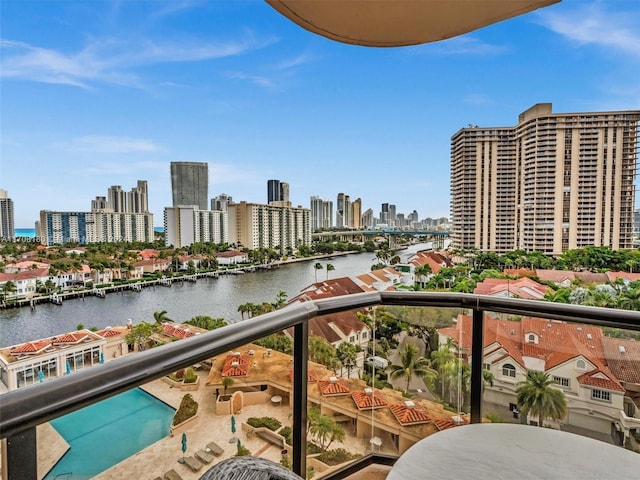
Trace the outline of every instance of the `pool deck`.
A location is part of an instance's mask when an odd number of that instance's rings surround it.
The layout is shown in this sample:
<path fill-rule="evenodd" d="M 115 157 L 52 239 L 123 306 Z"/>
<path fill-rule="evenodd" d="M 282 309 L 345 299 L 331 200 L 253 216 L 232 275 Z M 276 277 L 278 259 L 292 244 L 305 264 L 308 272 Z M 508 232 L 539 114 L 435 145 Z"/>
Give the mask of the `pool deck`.
<path fill-rule="evenodd" d="M 162 380 L 156 380 L 142 386 L 142 388 L 176 409 L 185 393 L 191 393 L 199 405 L 198 420 L 186 430 L 187 438 L 187 456 L 193 456 L 196 451 L 206 448 L 207 443 L 214 441 L 225 450 L 223 454 L 197 472 L 193 472 L 188 466 L 177 462 L 183 456 L 181 448 L 181 434 L 166 437 L 94 477 L 98 480 L 117 480 L 121 479 L 152 480 L 163 477 L 166 471 L 173 469 L 185 480 L 197 480 L 212 465 L 221 460 L 233 456 L 237 449 L 236 443 L 228 441 L 233 437 L 239 438 L 243 444 L 253 455 L 279 462 L 281 458 L 281 449 L 259 437 L 247 437 L 240 427 L 241 423 L 252 417 L 272 416 L 276 418 L 286 425 L 291 423 L 292 413 L 288 405 L 274 406 L 269 403 L 246 406 L 236 416 L 236 435 L 231 434 L 230 415 L 216 415 L 215 410 L 215 388 L 205 386 L 208 371 L 199 371 L 201 385 L 197 391 L 185 392 L 177 388 L 173 388 Z M 38 429 L 38 466 L 39 478 L 52 467 L 68 448 L 66 442 L 57 434 L 53 428 L 48 425 Z M 335 446 L 346 448 L 352 452 L 365 453 L 367 446 L 363 439 L 357 439 L 348 433 L 344 443 Z M 369 475 L 367 479 L 372 480 L 377 477 Z"/>

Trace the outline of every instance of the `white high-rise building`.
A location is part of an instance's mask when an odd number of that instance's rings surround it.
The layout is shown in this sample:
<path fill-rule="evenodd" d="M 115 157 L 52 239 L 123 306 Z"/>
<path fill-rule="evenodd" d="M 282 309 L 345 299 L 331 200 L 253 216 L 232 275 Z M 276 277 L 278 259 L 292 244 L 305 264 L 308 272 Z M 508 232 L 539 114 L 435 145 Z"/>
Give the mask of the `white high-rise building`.
<path fill-rule="evenodd" d="M 330 200 L 325 200 L 318 196 L 312 196 L 310 200 L 312 229 L 314 230 L 329 229 L 333 227 L 333 202 Z"/>
<path fill-rule="evenodd" d="M 632 248 L 632 219 L 634 204 L 634 182 L 638 153 L 638 125 L 640 121 L 640 111 L 625 111 L 554 114 L 550 103 L 536 105 L 521 114 L 516 127 L 470 127 L 459 130 L 451 139 L 451 208 L 453 228 L 452 245 L 458 248 L 476 248 L 482 251 L 506 252 L 519 249 L 558 255 L 567 250 L 592 245 L 621 249 Z"/>
<path fill-rule="evenodd" d="M 213 243 L 220 244 L 228 242 L 228 211 L 216 210 L 200 210 L 194 205 L 184 205 L 182 206 L 166 207 L 164 211 L 164 221 L 165 245 L 179 248 L 188 246 L 194 243 Z"/>

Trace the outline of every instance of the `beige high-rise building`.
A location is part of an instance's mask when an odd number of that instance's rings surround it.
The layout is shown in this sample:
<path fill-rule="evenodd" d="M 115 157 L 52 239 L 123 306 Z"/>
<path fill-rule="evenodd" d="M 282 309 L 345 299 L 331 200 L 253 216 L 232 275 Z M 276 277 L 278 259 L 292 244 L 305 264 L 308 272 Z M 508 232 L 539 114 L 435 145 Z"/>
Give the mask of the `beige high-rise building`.
<path fill-rule="evenodd" d="M 268 248 L 278 249 L 284 254 L 294 254 L 300 245 L 311 246 L 311 209 L 299 207 L 281 206 L 273 204 L 265 205 L 242 201 L 228 206 L 229 243 L 242 246 L 249 249 Z"/>
<path fill-rule="evenodd" d="M 558 255 L 567 250 L 591 245 L 608 246 L 614 249 L 632 248 L 632 227 L 634 203 L 634 181 L 638 151 L 638 131 L 640 111 L 623 111 L 553 114 L 550 102 L 536 105 L 521 114 L 516 127 L 486 127 L 470 126 L 455 133 L 451 140 L 451 180 L 452 246 L 459 248 L 473 248 L 500 253 L 520 249 Z"/>

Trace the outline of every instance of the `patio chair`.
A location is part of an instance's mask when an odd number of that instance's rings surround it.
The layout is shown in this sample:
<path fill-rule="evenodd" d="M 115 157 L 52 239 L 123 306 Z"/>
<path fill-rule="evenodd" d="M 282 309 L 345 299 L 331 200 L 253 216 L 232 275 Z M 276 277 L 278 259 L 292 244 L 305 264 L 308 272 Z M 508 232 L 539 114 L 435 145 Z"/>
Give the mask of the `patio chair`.
<path fill-rule="evenodd" d="M 216 456 L 221 456 L 224 452 L 223 448 L 221 447 L 216 443 L 212 441 L 207 444 L 207 449 Z"/>
<path fill-rule="evenodd" d="M 200 478 L 200 480 L 303 480 L 302 478 L 285 467 L 281 465 L 266 459 L 248 456 L 243 456 L 239 457 L 232 457 L 218 463 L 207 470 Z"/>
<path fill-rule="evenodd" d="M 164 477 L 165 480 L 183 480 L 183 477 L 179 474 L 173 469 L 172 469 L 165 472 Z"/>
<path fill-rule="evenodd" d="M 194 455 L 195 457 L 204 463 L 207 464 L 211 463 L 214 460 L 214 456 L 208 453 L 205 450 L 201 449 L 197 451 L 196 451 Z"/>
<path fill-rule="evenodd" d="M 192 471 L 196 472 L 200 470 L 203 466 L 203 463 L 199 460 L 198 459 L 191 456 L 188 456 L 184 457 L 180 457 L 178 460 L 179 463 L 182 463 L 188 466 Z"/>

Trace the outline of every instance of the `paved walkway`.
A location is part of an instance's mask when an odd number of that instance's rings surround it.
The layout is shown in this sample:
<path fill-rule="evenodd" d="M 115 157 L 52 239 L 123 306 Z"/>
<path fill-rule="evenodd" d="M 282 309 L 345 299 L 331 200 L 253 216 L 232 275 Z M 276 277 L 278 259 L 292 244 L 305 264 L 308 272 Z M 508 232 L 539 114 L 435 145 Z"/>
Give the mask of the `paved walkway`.
<path fill-rule="evenodd" d="M 208 371 L 200 371 L 200 389 L 192 392 L 184 392 L 177 388 L 173 388 L 162 380 L 156 380 L 141 387 L 173 407 L 177 409 L 184 394 L 191 393 L 199 405 L 198 418 L 186 431 L 187 437 L 187 456 L 192 456 L 197 450 L 205 448 L 207 443 L 214 441 L 224 449 L 224 453 L 213 462 L 236 455 L 237 447 L 236 442 L 228 443 L 232 437 L 240 438 L 241 442 L 253 455 L 279 462 L 281 458 L 281 449 L 257 436 L 248 438 L 241 429 L 241 423 L 252 417 L 270 416 L 279 419 L 285 425 L 292 425 L 292 412 L 288 405 L 274 406 L 269 402 L 264 404 L 245 406 L 240 413 L 236 414 L 236 435 L 231 434 L 231 415 L 216 415 L 215 410 L 215 388 L 204 386 Z M 184 480 L 196 480 L 208 469 L 207 464 L 199 472 L 193 472 L 188 466 L 177 462 L 183 456 L 181 448 L 181 433 L 173 437 L 166 437 L 93 478 L 100 480 L 117 480 L 122 479 L 153 480 L 164 475 L 168 470 L 173 469 L 181 475 Z M 55 452 L 58 457 L 67 449 L 63 439 L 52 429 L 47 429 L 46 437 L 38 436 L 38 452 Z M 355 438 L 349 430 L 344 444 L 335 444 L 334 448 L 343 447 L 352 452 L 364 454 L 368 446 L 365 440 Z M 38 453 L 39 471 L 48 471 L 55 462 L 51 455 L 42 456 Z"/>

